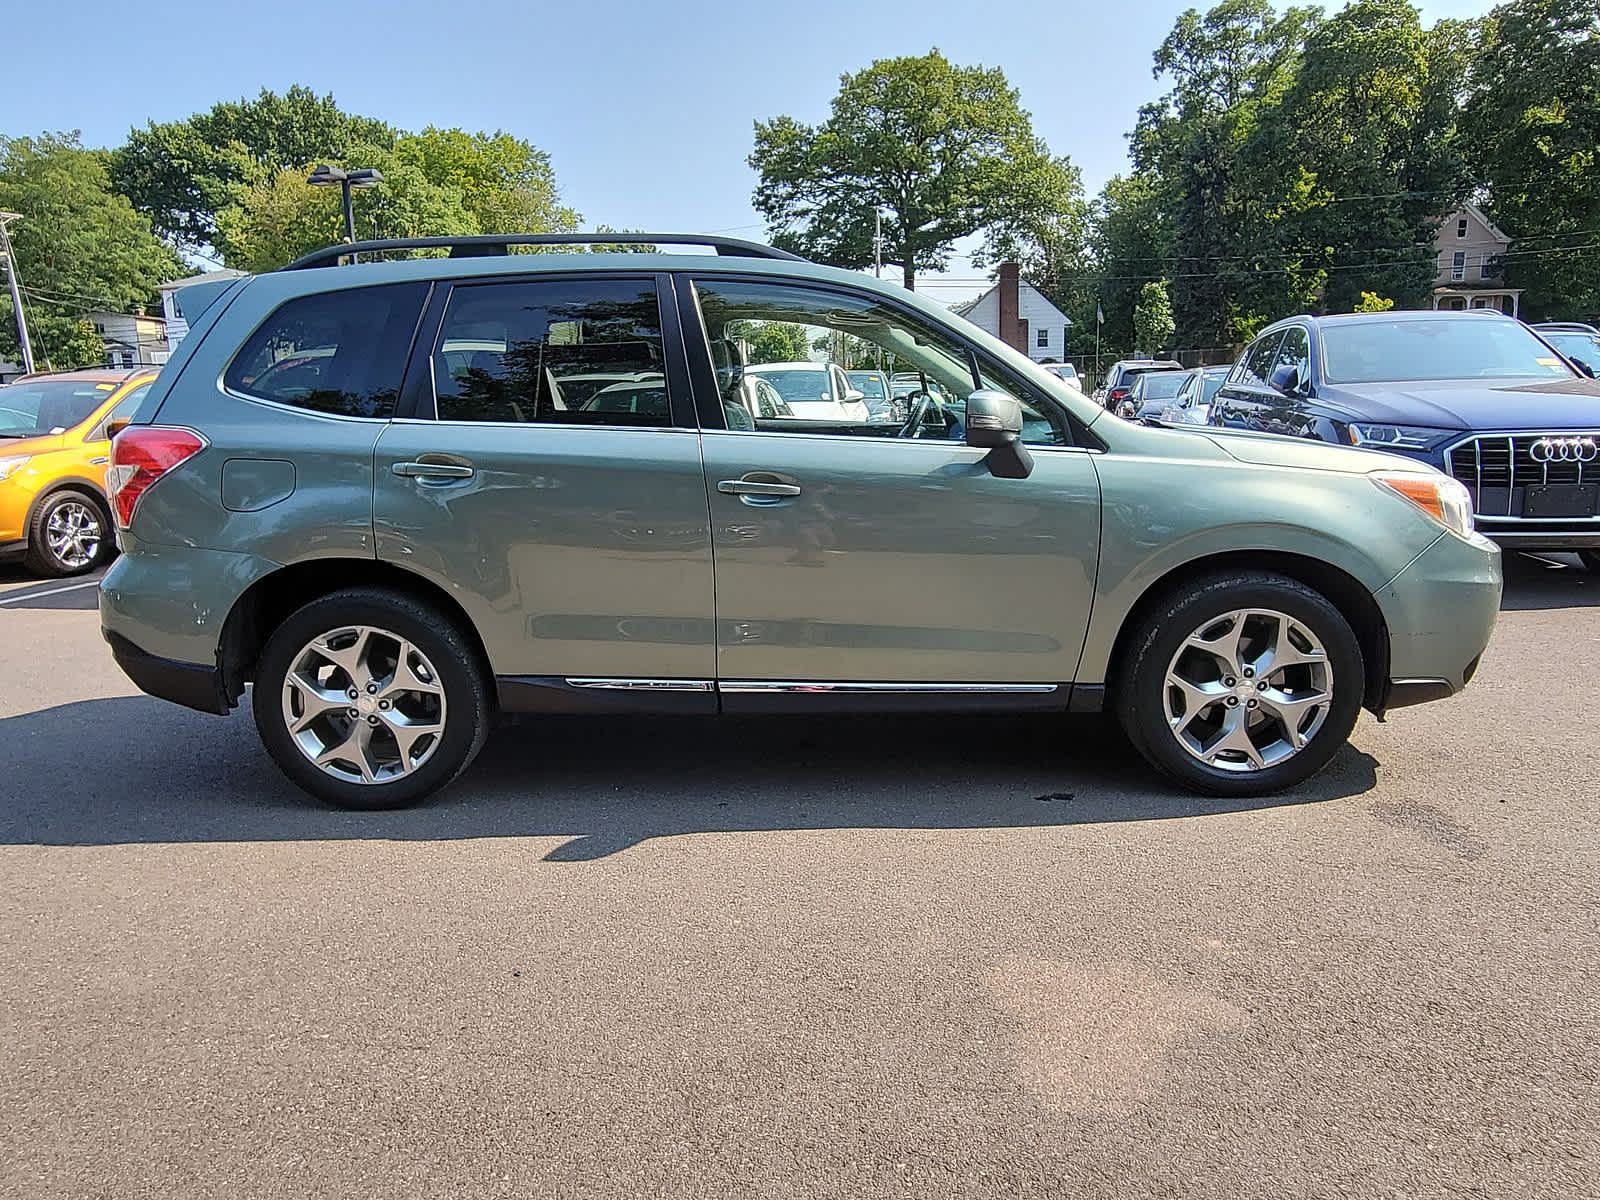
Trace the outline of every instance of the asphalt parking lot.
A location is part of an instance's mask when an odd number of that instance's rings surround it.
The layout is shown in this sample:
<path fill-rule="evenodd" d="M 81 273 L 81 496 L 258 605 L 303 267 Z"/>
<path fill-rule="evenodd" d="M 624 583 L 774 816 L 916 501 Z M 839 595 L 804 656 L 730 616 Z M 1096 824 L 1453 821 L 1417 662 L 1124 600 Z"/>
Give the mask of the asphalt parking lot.
<path fill-rule="evenodd" d="M 1511 559 L 1504 618 L 1477 680 L 1459 699 L 1359 723 L 1352 746 L 1300 793 L 1247 804 L 1193 800 L 1160 787 L 1106 722 L 929 718 L 746 722 L 546 721 L 500 732 L 464 782 L 423 810 L 357 816 L 314 808 L 275 773 L 243 712 L 221 721 L 136 696 L 99 641 L 93 589 L 0 574 L 0 1195 L 24 1197 L 247 1196 L 1593 1196 L 1600 1171 L 1600 761 L 1596 755 L 1600 580 L 1567 562 Z"/>

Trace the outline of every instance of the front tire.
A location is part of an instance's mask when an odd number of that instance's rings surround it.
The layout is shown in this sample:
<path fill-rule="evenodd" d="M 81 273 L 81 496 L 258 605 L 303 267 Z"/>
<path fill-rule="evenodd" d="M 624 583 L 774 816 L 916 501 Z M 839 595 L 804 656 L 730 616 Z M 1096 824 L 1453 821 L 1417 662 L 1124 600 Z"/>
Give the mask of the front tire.
<path fill-rule="evenodd" d="M 1321 769 L 1346 742 L 1357 717 L 1365 687 L 1364 663 L 1358 641 L 1348 622 L 1324 596 L 1297 581 L 1267 572 L 1241 571 L 1207 576 L 1158 602 L 1132 633 L 1114 685 L 1117 715 L 1134 746 L 1156 769 L 1192 790 L 1219 796 L 1238 797 L 1266 794 L 1294 786 Z"/>
<path fill-rule="evenodd" d="M 29 531 L 26 565 L 33 573 L 54 578 L 83 574 L 108 561 L 115 551 L 115 541 L 106 511 L 96 498 L 82 491 L 68 489 L 49 495 L 35 512 Z"/>
<path fill-rule="evenodd" d="M 363 810 L 391 809 L 417 803 L 454 780 L 480 751 L 490 726 L 493 707 L 488 678 L 468 637 L 443 614 L 400 593 L 374 587 L 333 592 L 300 608 L 271 634 L 259 658 L 251 705 L 262 743 L 281 770 L 304 791 L 332 806 Z"/>

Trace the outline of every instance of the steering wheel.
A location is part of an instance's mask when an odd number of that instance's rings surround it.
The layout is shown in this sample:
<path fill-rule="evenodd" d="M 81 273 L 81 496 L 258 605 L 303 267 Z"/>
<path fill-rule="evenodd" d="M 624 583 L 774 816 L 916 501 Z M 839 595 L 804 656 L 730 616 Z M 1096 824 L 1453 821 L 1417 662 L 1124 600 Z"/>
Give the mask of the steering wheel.
<path fill-rule="evenodd" d="M 924 426 L 929 423 L 928 417 L 938 410 L 938 405 L 927 390 L 909 393 L 903 398 L 911 402 L 910 414 L 899 436 L 903 438 L 915 438 L 920 437 Z"/>

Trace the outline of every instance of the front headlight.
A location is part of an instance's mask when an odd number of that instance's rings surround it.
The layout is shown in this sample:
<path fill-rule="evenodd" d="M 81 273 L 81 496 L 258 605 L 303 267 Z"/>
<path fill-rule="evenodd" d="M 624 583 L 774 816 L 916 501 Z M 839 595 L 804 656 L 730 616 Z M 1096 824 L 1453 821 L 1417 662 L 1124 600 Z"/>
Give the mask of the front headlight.
<path fill-rule="evenodd" d="M 1425 450 L 1445 440 L 1453 431 L 1425 427 L 1359 422 L 1352 422 L 1347 427 L 1349 439 L 1352 445 L 1369 447 L 1377 449 L 1412 450 Z"/>
<path fill-rule="evenodd" d="M 4 481 L 12 474 L 21 469 L 29 460 L 31 456 L 25 455 L 0 457 L 0 481 Z"/>
<path fill-rule="evenodd" d="M 1454 479 L 1439 473 L 1427 474 L 1403 472 L 1378 472 L 1370 476 L 1375 483 L 1407 500 L 1450 531 L 1465 539 L 1471 537 L 1474 527 L 1471 495 L 1466 487 Z"/>

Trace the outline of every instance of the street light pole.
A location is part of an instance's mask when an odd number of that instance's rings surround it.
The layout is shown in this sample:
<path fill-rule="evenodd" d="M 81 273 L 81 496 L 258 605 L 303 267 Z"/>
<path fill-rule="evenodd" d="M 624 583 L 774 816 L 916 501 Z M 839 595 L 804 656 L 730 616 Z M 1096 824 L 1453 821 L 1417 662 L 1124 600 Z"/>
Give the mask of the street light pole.
<path fill-rule="evenodd" d="M 376 186 L 384 180 L 381 172 L 375 168 L 346 169 L 323 164 L 317 166 L 307 180 L 310 186 L 340 186 L 342 194 L 342 204 L 346 241 L 352 243 L 356 240 L 354 226 L 352 196 L 353 189 Z M 359 256 L 352 252 L 350 256 L 352 262 L 359 261 Z"/>
<path fill-rule="evenodd" d="M 17 268 L 7 229 L 8 222 L 20 218 L 21 214 L 10 212 L 0 212 L 0 253 L 4 256 L 6 264 L 9 293 L 13 305 L 22 365 L 25 373 L 33 373 L 35 368 L 21 295 Z"/>

